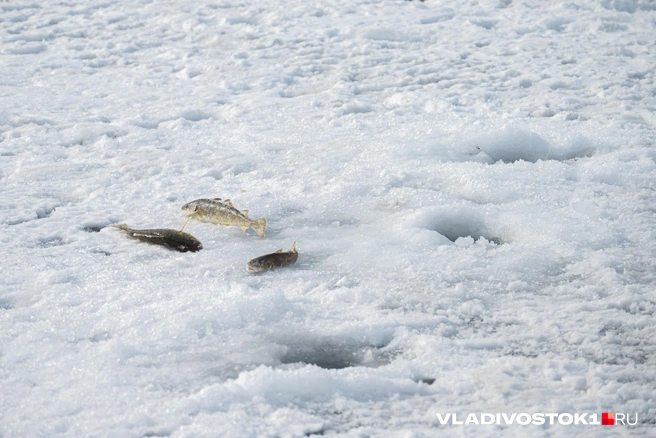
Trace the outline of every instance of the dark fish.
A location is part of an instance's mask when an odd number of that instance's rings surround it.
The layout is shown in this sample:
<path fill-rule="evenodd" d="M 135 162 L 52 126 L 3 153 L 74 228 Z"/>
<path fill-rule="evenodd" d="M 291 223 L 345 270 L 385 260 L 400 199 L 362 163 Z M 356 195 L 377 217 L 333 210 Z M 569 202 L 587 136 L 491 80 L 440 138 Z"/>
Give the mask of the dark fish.
<path fill-rule="evenodd" d="M 144 242 L 161 245 L 173 250 L 184 252 L 190 251 L 197 252 L 203 248 L 202 243 L 190 234 L 171 229 L 150 229 L 138 230 L 129 228 L 126 224 L 115 224 L 111 226 L 118 228 L 130 236 Z"/>
<path fill-rule="evenodd" d="M 296 248 L 296 242 L 294 242 L 292 248 L 288 251 L 285 252 L 281 249 L 274 253 L 269 254 L 252 259 L 247 264 L 247 270 L 250 272 L 261 272 L 286 266 L 293 264 L 298 260 L 298 252 Z"/>

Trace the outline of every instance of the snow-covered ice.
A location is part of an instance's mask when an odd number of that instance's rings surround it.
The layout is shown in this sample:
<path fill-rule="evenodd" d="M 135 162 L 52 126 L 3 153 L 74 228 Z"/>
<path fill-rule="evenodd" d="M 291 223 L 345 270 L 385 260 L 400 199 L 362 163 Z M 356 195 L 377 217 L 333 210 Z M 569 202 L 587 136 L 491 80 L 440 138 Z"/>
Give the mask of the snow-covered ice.
<path fill-rule="evenodd" d="M 382 0 L 323 1 L 144 0 L 10 1 L 0 4 L 0 437 L 70 436 L 289 437 L 318 435 L 422 437 L 437 436 L 652 436 L 656 422 L 656 44 L 656 2 L 649 0 L 487 0 L 458 2 Z M 179 253 L 128 239 L 108 224 L 124 222 L 135 228 L 180 228 L 184 221 L 180 206 L 196 198 L 230 198 L 236 207 L 268 220 L 267 237 L 261 240 L 253 231 L 192 221 L 186 228 L 205 245 L 199 253 Z M 527 412 L 598 413 L 605 411 L 639 413 L 637 427 L 440 425 L 435 413 Z M 297 265 L 256 276 L 245 271 L 247 259 L 290 247 L 296 240 L 300 251 Z"/>

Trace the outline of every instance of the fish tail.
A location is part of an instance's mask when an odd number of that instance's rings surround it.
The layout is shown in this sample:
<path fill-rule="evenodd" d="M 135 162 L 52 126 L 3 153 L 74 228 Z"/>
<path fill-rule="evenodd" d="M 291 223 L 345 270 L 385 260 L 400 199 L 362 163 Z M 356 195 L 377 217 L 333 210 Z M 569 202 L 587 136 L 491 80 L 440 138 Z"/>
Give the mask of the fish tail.
<path fill-rule="evenodd" d="M 120 224 L 111 224 L 110 226 L 117 228 L 124 231 L 128 231 L 129 229 L 128 225 L 124 223 Z"/>
<path fill-rule="evenodd" d="M 251 222 L 251 227 L 260 237 L 264 238 L 265 236 L 266 219 L 265 218 L 261 218 Z"/>
<path fill-rule="evenodd" d="M 296 241 L 294 241 L 292 247 L 290 251 L 292 253 L 296 253 L 298 252 L 296 246 Z"/>

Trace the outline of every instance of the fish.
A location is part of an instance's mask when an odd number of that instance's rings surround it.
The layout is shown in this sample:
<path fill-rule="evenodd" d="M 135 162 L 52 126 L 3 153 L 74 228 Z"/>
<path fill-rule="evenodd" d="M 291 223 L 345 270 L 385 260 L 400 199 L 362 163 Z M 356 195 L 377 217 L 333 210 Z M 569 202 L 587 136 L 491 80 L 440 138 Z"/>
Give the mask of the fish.
<path fill-rule="evenodd" d="M 291 249 L 285 252 L 281 249 L 273 253 L 265 255 L 249 260 L 247 264 L 247 271 L 252 272 L 263 272 L 271 269 L 275 270 L 276 268 L 288 266 L 294 264 L 298 258 L 298 252 L 296 246 L 296 242 L 294 242 Z"/>
<path fill-rule="evenodd" d="M 250 227 L 261 237 L 265 238 L 266 219 L 263 218 L 252 220 L 248 217 L 248 210 L 239 211 L 234 207 L 229 199 L 214 198 L 212 199 L 198 199 L 185 204 L 181 209 L 188 218 L 180 231 L 182 232 L 190 220 L 197 220 L 202 222 L 214 223 L 226 226 L 233 225 L 239 226 L 244 231 Z"/>
<path fill-rule="evenodd" d="M 119 229 L 134 238 L 144 242 L 161 245 L 173 250 L 184 252 L 197 252 L 203 248 L 202 243 L 191 234 L 172 229 L 147 229 L 139 230 L 130 228 L 125 224 L 113 224 L 112 226 Z"/>

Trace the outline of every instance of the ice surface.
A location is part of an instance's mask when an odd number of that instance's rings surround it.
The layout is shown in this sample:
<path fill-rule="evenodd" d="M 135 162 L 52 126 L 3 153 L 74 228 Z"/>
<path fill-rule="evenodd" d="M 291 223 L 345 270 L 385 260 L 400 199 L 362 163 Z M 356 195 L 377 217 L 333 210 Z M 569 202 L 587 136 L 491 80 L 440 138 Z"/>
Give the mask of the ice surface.
<path fill-rule="evenodd" d="M 389 0 L 326 1 L 107 1 L 39 2 L 16 0 L 0 4 L 0 434 L 4 436 L 446 436 L 603 436 L 652 434 L 655 421 L 656 258 L 655 45 L 656 6 L 650 1 L 478 1 L 454 3 Z M 125 238 L 109 224 L 126 223 L 135 228 L 181 228 L 181 205 L 201 197 L 231 198 L 236 208 L 267 219 L 266 240 L 240 228 L 193 222 L 185 228 L 203 243 L 203 251 L 185 255 Z M 631 429 L 572 426 L 441 426 L 435 413 L 604 412 L 638 413 L 641 424 Z M 300 251 L 297 265 L 256 276 L 246 273 L 247 259 L 290 247 L 296 240 Z"/>

